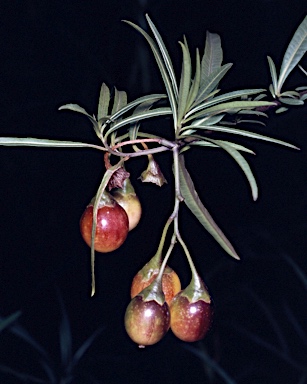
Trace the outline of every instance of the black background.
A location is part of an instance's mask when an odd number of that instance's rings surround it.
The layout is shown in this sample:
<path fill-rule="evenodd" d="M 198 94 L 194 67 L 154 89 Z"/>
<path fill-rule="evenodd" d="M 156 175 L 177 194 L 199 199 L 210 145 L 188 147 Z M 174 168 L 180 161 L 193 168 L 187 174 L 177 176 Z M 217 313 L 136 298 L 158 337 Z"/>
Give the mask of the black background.
<path fill-rule="evenodd" d="M 143 205 L 142 221 L 119 250 L 107 255 L 96 255 L 97 294 L 90 299 L 90 267 L 89 250 L 79 234 L 79 219 L 85 207 L 95 193 L 104 171 L 101 153 L 85 149 L 50 149 L 1 147 L 0 152 L 1 191 L 0 208 L 0 315 L 5 316 L 19 310 L 23 311 L 19 323 L 47 350 L 54 361 L 57 374 L 61 376 L 59 334 L 61 311 L 57 291 L 63 299 L 71 324 L 74 350 L 100 326 L 102 331 L 78 366 L 73 383 L 221 383 L 226 382 L 170 333 L 155 346 L 140 350 L 130 341 L 124 330 L 123 317 L 129 298 L 132 277 L 150 258 L 156 250 L 164 223 L 171 211 L 173 202 L 172 177 L 169 154 L 158 155 L 157 159 L 169 183 L 161 188 L 151 185 L 142 185 L 138 177 L 147 165 L 145 159 L 133 160 L 129 170 Z M 224 51 L 224 63 L 233 62 L 233 67 L 221 84 L 223 91 L 247 88 L 268 88 L 270 80 L 266 56 L 270 55 L 278 67 L 291 37 L 306 13 L 304 1 L 197 1 L 145 1 L 32 1 L 2 3 L 0 30 L 1 53 L 0 66 L 0 135 L 97 142 L 90 124 L 82 115 L 58 109 L 61 105 L 72 102 L 80 104 L 90 113 L 96 113 L 101 82 L 127 91 L 129 101 L 146 93 L 164 92 L 157 67 L 142 36 L 120 20 L 128 19 L 146 28 L 144 15 L 147 11 L 162 35 L 173 58 L 176 71 L 180 73 L 181 51 L 178 42 L 185 33 L 191 50 L 204 46 L 206 30 L 220 34 Z M 240 262 L 232 260 L 214 242 L 183 206 L 181 217 L 181 231 L 191 251 L 198 269 L 209 287 L 215 303 L 215 324 L 206 339 L 191 346 L 198 351 L 204 350 L 238 383 L 304 383 L 303 367 L 306 362 L 306 341 L 294 325 L 306 326 L 306 295 L 303 284 L 287 260 L 291 259 L 303 269 L 306 264 L 306 108 L 300 107 L 279 116 L 272 114 L 265 129 L 253 124 L 253 129 L 298 145 L 301 151 L 254 141 L 241 141 L 257 152 L 257 157 L 247 156 L 259 184 L 260 198 L 253 203 L 248 186 L 239 170 L 227 156 L 213 151 L 197 150 L 187 155 L 187 163 L 201 197 L 242 258 Z M 0 363 L 42 379 L 46 377 L 39 365 L 39 354 L 17 337 L 6 331 L 0 335 Z M 190 275 L 183 253 L 178 245 L 170 262 L 181 278 L 183 287 L 189 282 Z M 296 68 L 285 85 L 286 90 L 306 83 L 306 77 Z M 170 122 L 164 119 L 153 122 L 154 129 L 162 135 L 170 135 Z M 0 383 L 19 383 L 20 379 L 0 372 Z M 260 344 L 260 339 L 276 347 L 277 352 Z M 256 337 L 254 341 L 243 330 Z M 306 57 L 302 64 L 306 69 Z"/>

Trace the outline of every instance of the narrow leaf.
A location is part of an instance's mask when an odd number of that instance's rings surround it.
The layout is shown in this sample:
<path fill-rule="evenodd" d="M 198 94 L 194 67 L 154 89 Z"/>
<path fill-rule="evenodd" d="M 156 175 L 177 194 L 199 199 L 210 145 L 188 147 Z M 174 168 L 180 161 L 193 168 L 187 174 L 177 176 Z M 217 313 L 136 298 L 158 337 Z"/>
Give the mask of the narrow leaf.
<path fill-rule="evenodd" d="M 137 115 L 141 113 L 146 112 L 152 107 L 153 103 L 151 101 L 147 101 L 143 103 L 138 105 L 133 112 L 133 115 Z M 130 140 L 132 140 L 136 139 L 138 132 L 139 127 L 140 125 L 139 121 L 135 121 L 137 122 L 132 123 L 130 128 L 129 129 L 129 136 Z"/>
<path fill-rule="evenodd" d="M 266 136 L 262 135 L 252 132 L 246 131 L 228 127 L 222 126 L 212 125 L 214 126 L 202 126 L 196 127 L 198 128 L 202 128 L 202 129 L 215 131 L 227 133 L 234 134 L 246 137 L 262 140 L 286 146 L 290 148 L 296 149 L 300 149 L 299 148 L 289 143 L 276 139 Z M 184 128 L 196 128 L 192 126 L 188 126 Z"/>
<path fill-rule="evenodd" d="M 24 146 L 47 147 L 71 148 L 92 148 L 100 150 L 105 151 L 105 148 L 97 145 L 87 143 L 79 142 L 61 141 L 45 139 L 29 138 L 5 137 L 0 137 L 0 145 L 5 146 Z"/>
<path fill-rule="evenodd" d="M 164 83 L 168 96 L 173 115 L 174 124 L 174 128 L 176 131 L 177 113 L 177 98 L 175 95 L 172 82 L 170 78 L 166 67 L 159 51 L 159 49 L 152 38 L 141 28 L 135 24 L 128 21 L 124 21 L 128 24 L 134 28 L 144 36 L 151 48 L 157 63 Z"/>
<path fill-rule="evenodd" d="M 276 104 L 272 102 L 262 101 L 233 101 L 225 103 L 220 103 L 211 107 L 203 108 L 200 112 L 196 113 L 185 120 L 186 121 L 196 118 L 199 118 L 212 113 L 221 112 L 232 112 L 236 113 L 240 110 L 243 109 L 247 109 L 260 107 L 265 106 L 271 106 L 269 105 L 275 106 Z"/>
<path fill-rule="evenodd" d="M 290 73 L 293 69 L 298 63 L 306 52 L 307 48 L 307 15 L 299 26 L 294 34 L 293 38 L 291 40 L 285 53 L 281 67 L 280 73 L 277 86 L 277 95 L 279 95 L 281 91 L 282 86 Z"/>
<path fill-rule="evenodd" d="M 284 92 L 283 92 L 279 95 L 282 96 L 288 96 L 294 98 L 298 97 L 299 99 L 300 95 L 299 92 L 295 91 L 286 91 Z"/>
<path fill-rule="evenodd" d="M 279 108 L 274 112 L 277 114 L 284 112 L 288 110 L 289 109 L 285 107 L 281 107 Z"/>
<path fill-rule="evenodd" d="M 146 18 L 149 25 L 154 35 L 160 49 L 161 54 L 162 54 L 167 71 L 172 83 L 173 89 L 174 94 L 176 99 L 178 98 L 178 90 L 175 73 L 174 71 L 172 62 L 169 54 L 161 36 L 149 16 L 146 13 Z"/>
<path fill-rule="evenodd" d="M 196 65 L 195 74 L 190 91 L 188 97 L 186 111 L 188 111 L 193 103 L 198 93 L 200 82 L 200 58 L 198 48 L 196 51 Z"/>
<path fill-rule="evenodd" d="M 300 65 L 298 65 L 298 66 L 305 75 L 307 76 L 307 71 Z"/>
<path fill-rule="evenodd" d="M 218 142 L 221 142 L 226 144 L 229 146 L 230 146 L 238 151 L 240 151 L 255 155 L 255 152 L 249 149 L 244 146 L 240 145 L 239 144 L 223 140 L 218 140 Z M 200 137 L 201 139 L 202 140 L 190 142 L 189 144 L 190 146 L 194 145 L 205 146 L 213 146 L 217 148 L 220 147 L 218 144 L 214 144 L 214 141 L 217 141 L 215 140 L 210 140 L 210 142 L 207 141 L 207 138 Z"/>
<path fill-rule="evenodd" d="M 290 105 L 304 105 L 304 101 L 302 100 L 297 99 L 289 98 L 280 97 L 279 100 L 280 101 L 285 104 Z"/>
<path fill-rule="evenodd" d="M 274 93 L 276 96 L 277 88 L 277 77 L 276 68 L 274 63 L 271 57 L 269 56 L 267 56 L 268 61 L 269 65 L 269 67 L 271 75 L 273 87 Z"/>
<path fill-rule="evenodd" d="M 192 109 L 186 114 L 185 121 L 189 121 L 190 120 L 195 118 L 190 116 L 194 115 L 197 112 L 203 109 L 216 104 L 227 101 L 228 100 L 236 98 L 254 94 L 259 93 L 263 91 L 263 89 L 245 89 L 247 90 L 242 90 L 229 92 L 225 94 L 217 96 L 197 106 Z"/>
<path fill-rule="evenodd" d="M 193 106 L 195 106 L 201 103 L 207 99 L 208 99 L 211 92 L 216 89 L 216 88 L 221 80 L 226 74 L 233 64 L 229 62 L 229 64 L 222 65 L 224 66 L 218 68 L 202 81 L 201 85 L 200 85 L 198 94 Z"/>
<path fill-rule="evenodd" d="M 60 107 L 59 110 L 66 110 L 66 109 L 70 110 L 83 114 L 88 117 L 88 118 L 92 123 L 96 134 L 100 139 L 101 137 L 99 127 L 99 125 L 95 118 L 88 114 L 85 109 L 76 104 L 67 104 Z"/>
<path fill-rule="evenodd" d="M 98 120 L 102 118 L 103 117 L 108 115 L 108 110 L 110 99 L 110 91 L 106 84 L 104 82 L 101 87 L 99 100 L 98 107 L 98 115 L 97 113 Z"/>
<path fill-rule="evenodd" d="M 217 225 L 201 201 L 196 191 L 192 180 L 185 166 L 184 159 L 183 155 L 179 155 L 179 167 L 180 187 L 182 195 L 187 206 L 204 227 L 208 231 L 227 253 L 236 259 L 239 259 L 239 257 L 231 244 Z"/>
<path fill-rule="evenodd" d="M 183 53 L 183 59 L 181 76 L 179 89 L 178 108 L 177 125 L 180 125 L 182 119 L 185 113 L 187 108 L 187 104 L 191 81 L 191 61 L 190 54 L 188 49 L 183 43 L 179 42 L 181 46 Z"/>
<path fill-rule="evenodd" d="M 127 105 L 127 93 L 124 91 L 118 91 L 115 87 L 115 93 L 114 98 L 113 105 L 111 113 L 113 115 L 121 109 Z"/>
<path fill-rule="evenodd" d="M 206 36 L 205 50 L 204 53 L 201 64 L 201 88 L 203 88 L 204 84 L 210 75 L 220 68 L 222 63 L 223 57 L 223 52 L 221 46 L 221 40 L 219 34 L 211 33 L 207 31 Z"/>
<path fill-rule="evenodd" d="M 117 120 L 119 116 L 121 116 L 130 110 L 138 105 L 148 101 L 150 101 L 153 103 L 161 99 L 166 98 L 166 94 L 153 94 L 149 95 L 143 96 L 127 104 L 126 104 L 113 114 L 110 118 L 111 121 Z"/>
<path fill-rule="evenodd" d="M 95 256 L 94 243 L 96 231 L 97 223 L 97 215 L 99 203 L 104 192 L 110 179 L 115 171 L 121 167 L 125 159 L 121 159 L 118 163 L 106 170 L 103 177 L 96 194 L 93 207 L 93 223 L 92 227 L 91 246 L 91 271 L 92 283 L 91 296 L 95 295 Z"/>
<path fill-rule="evenodd" d="M 258 197 L 258 189 L 256 181 L 249 165 L 242 155 L 232 146 L 227 144 L 225 141 L 217 140 L 213 140 L 207 139 L 207 140 L 216 144 L 225 150 L 237 163 L 240 167 L 244 173 L 250 185 L 252 193 L 253 200 L 256 201 Z"/>
<path fill-rule="evenodd" d="M 116 123 L 110 128 L 105 136 L 105 139 L 111 133 L 125 125 L 134 123 L 135 122 L 145 119 L 157 116 L 168 115 L 172 114 L 172 110 L 169 108 L 158 108 L 150 110 L 141 112 L 137 114 L 133 115 L 130 116 L 117 123 Z"/>
<path fill-rule="evenodd" d="M 220 122 L 225 115 L 226 114 L 217 114 L 215 115 L 210 116 L 206 116 L 203 118 L 194 120 L 191 124 L 191 126 L 196 126 L 204 124 L 211 125 L 218 124 L 216 123 Z"/>

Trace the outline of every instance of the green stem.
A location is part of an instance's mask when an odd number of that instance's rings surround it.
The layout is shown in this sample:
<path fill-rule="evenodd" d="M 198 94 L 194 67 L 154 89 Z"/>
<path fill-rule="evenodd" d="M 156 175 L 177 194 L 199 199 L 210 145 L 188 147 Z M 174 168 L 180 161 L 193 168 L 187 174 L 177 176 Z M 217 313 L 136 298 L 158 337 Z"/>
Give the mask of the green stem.
<path fill-rule="evenodd" d="M 196 269 L 189 251 L 180 234 L 179 229 L 178 215 L 179 209 L 179 203 L 183 201 L 183 197 L 181 195 L 180 189 L 179 166 L 179 157 L 178 146 L 173 149 L 174 168 L 175 186 L 175 203 L 174 214 L 175 212 L 174 221 L 174 231 L 175 235 L 182 247 L 184 251 L 188 261 L 192 274 L 192 281 L 196 287 L 200 287 L 202 284 Z"/>
<path fill-rule="evenodd" d="M 163 272 L 164 272 L 167 262 L 176 243 L 176 236 L 177 235 L 173 234 L 169 248 L 164 258 L 159 271 L 158 275 L 156 279 L 158 281 L 162 281 Z"/>

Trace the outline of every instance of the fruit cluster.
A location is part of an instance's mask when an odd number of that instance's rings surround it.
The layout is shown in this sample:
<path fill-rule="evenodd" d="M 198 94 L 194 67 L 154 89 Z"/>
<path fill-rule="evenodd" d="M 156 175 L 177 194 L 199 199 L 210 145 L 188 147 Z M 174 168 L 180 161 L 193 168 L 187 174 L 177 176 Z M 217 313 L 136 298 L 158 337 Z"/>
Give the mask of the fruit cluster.
<path fill-rule="evenodd" d="M 198 275 L 193 277 L 189 285 L 182 291 L 179 278 L 175 271 L 167 266 L 163 269 L 163 264 L 159 270 L 151 268 L 152 261 L 144 266 L 137 274 L 133 280 L 131 288 L 131 301 L 126 309 L 125 318 L 125 327 L 127 332 L 131 339 L 141 347 L 154 344 L 161 340 L 170 328 L 177 338 L 187 342 L 194 342 L 200 340 L 205 336 L 211 325 L 213 313 L 213 309 L 212 302 L 206 287 Z M 161 271 L 163 271 L 161 280 Z"/>
<path fill-rule="evenodd" d="M 170 328 L 179 339 L 190 342 L 198 341 L 204 337 L 210 327 L 213 313 L 211 300 L 206 287 L 197 274 L 193 276 L 192 281 L 186 289 L 181 290 L 181 282 L 176 272 L 166 264 L 167 258 L 161 264 L 161 253 L 159 249 L 154 257 L 135 275 L 131 287 L 131 301 L 127 308 L 125 316 L 125 328 L 131 339 L 141 347 L 154 344 L 161 340 Z M 120 247 L 126 239 L 129 231 L 136 227 L 140 219 L 142 210 L 140 202 L 128 177 L 123 183 L 123 188 L 118 188 L 111 194 L 104 191 L 98 205 L 96 230 L 94 240 L 94 247 L 95 251 L 104 253 L 113 251 Z M 86 208 L 80 220 L 81 233 L 86 243 L 91 247 L 93 219 L 93 201 Z"/>

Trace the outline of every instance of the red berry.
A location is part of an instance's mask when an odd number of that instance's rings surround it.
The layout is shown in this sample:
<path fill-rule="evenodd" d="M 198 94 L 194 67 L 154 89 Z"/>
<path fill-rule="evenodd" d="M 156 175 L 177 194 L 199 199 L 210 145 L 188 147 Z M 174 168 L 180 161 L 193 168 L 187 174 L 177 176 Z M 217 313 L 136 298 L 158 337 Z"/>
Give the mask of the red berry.
<path fill-rule="evenodd" d="M 180 339 L 187 342 L 194 342 L 202 339 L 210 328 L 212 321 L 213 309 L 211 300 L 207 301 L 200 299 L 194 302 L 189 300 L 184 294 L 184 291 L 180 291 L 173 299 L 170 305 L 171 321 L 171 328 L 174 334 Z"/>
<path fill-rule="evenodd" d="M 162 305 L 155 300 L 145 301 L 143 297 L 138 295 L 131 300 L 126 310 L 125 317 L 125 328 L 130 338 L 141 347 L 152 345 L 160 341 L 167 332 L 170 325 L 170 317 L 169 308 L 166 302 Z"/>
<path fill-rule="evenodd" d="M 141 205 L 139 200 L 136 194 L 123 194 L 119 191 L 115 191 L 113 194 L 114 199 L 115 199 L 120 206 L 125 210 L 128 216 L 129 222 L 129 231 L 135 228 L 139 222 L 141 217 L 142 211 Z"/>
<path fill-rule="evenodd" d="M 124 209 L 117 203 L 113 200 L 109 199 L 107 204 L 103 200 L 100 204 L 97 213 L 97 224 L 94 244 L 94 248 L 96 251 L 104 253 L 114 251 L 122 245 L 128 235 L 129 225 L 128 217 Z M 93 219 L 93 204 L 89 204 L 86 208 L 80 220 L 80 228 L 82 236 L 86 243 L 91 246 L 92 227 Z"/>
<path fill-rule="evenodd" d="M 181 289 L 181 284 L 179 278 L 177 274 L 174 270 L 167 266 L 166 267 L 163 273 L 162 282 L 162 289 L 165 296 L 165 300 L 169 306 L 172 299 Z M 157 276 L 159 271 L 158 268 L 152 271 L 146 271 L 146 264 L 135 276 L 132 282 L 131 289 L 131 299 L 137 295 L 145 288 L 151 284 Z"/>

